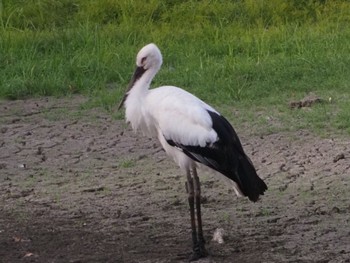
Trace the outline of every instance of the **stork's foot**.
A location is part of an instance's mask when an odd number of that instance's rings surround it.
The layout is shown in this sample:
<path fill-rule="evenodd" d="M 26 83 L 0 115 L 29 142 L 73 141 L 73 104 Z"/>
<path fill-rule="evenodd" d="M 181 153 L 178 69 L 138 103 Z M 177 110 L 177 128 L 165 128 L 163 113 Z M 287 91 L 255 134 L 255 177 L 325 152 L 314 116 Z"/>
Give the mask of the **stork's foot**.
<path fill-rule="evenodd" d="M 190 256 L 189 261 L 195 261 L 200 259 L 203 258 L 207 257 L 209 254 L 205 247 L 204 243 L 202 244 L 198 244 L 195 246 L 194 246 L 192 254 Z"/>

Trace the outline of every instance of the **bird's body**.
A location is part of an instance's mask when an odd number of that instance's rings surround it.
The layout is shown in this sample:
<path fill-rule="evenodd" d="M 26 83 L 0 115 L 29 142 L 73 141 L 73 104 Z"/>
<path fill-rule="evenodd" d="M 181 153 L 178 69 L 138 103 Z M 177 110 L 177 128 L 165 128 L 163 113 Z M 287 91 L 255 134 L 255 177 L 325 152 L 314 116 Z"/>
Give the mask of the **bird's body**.
<path fill-rule="evenodd" d="M 257 201 L 267 188 L 266 184 L 257 176 L 254 166 L 244 152 L 242 145 L 236 133 L 228 121 L 213 108 L 187 91 L 173 86 L 164 86 L 153 89 L 149 89 L 151 81 L 160 68 L 162 61 L 162 56 L 156 45 L 150 44 L 140 50 L 136 60 L 137 68 L 130 83 L 129 88 L 120 106 L 125 104 L 127 121 L 131 123 L 132 127 L 135 131 L 139 130 L 148 136 L 157 138 L 168 155 L 172 157 L 177 164 L 187 172 L 188 183 L 187 188 L 189 195 L 196 193 L 197 213 L 197 218 L 200 217 L 200 196 L 199 180 L 197 176 L 196 168 L 200 163 L 220 173 L 230 179 L 238 196 L 246 196 L 253 201 Z M 203 243 L 200 247 L 204 248 L 204 241 L 201 228 L 201 219 L 198 220 L 199 229 L 198 234 Z M 193 204 L 189 199 L 190 207 L 194 209 Z M 192 231 L 196 224 L 192 222 Z M 194 236 L 194 248 L 197 242 Z M 194 220 L 191 209 L 191 219 Z M 193 186 L 193 178 L 195 183 Z"/>
<path fill-rule="evenodd" d="M 209 143 L 214 143 L 217 139 L 217 134 L 212 128 L 212 123 L 209 115 L 206 109 L 214 111 L 215 110 L 191 94 L 181 89 L 171 86 L 163 86 L 149 91 L 136 105 L 133 100 L 134 93 L 130 92 L 126 101 L 126 116 L 128 123 L 129 121 L 135 131 L 139 130 L 149 137 L 154 137 L 158 138 L 166 152 L 177 161 L 174 161 L 183 169 L 188 169 L 194 165 L 194 161 L 185 154 L 178 148 L 170 145 L 166 140 L 171 140 L 184 145 L 190 145 L 194 146 L 198 145 L 205 146 Z"/>

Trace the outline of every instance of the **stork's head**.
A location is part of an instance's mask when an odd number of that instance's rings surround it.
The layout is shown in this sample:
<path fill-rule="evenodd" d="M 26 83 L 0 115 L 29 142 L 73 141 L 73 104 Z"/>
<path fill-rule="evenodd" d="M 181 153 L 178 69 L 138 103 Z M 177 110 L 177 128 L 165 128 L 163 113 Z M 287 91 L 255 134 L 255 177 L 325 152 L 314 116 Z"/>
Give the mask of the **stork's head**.
<path fill-rule="evenodd" d="M 160 68 L 162 63 L 162 57 L 161 53 L 159 49 L 155 44 L 151 43 L 143 47 L 138 53 L 136 59 L 136 63 L 137 67 L 128 86 L 127 90 L 123 98 L 118 107 L 118 110 L 123 106 L 126 99 L 130 90 L 134 87 L 135 83 L 148 71 L 148 77 L 143 79 L 146 85 L 149 85 L 149 83 Z"/>
<path fill-rule="evenodd" d="M 161 53 L 159 49 L 155 44 L 151 43 L 143 47 L 138 53 L 136 59 L 136 63 L 137 67 L 142 67 L 145 71 L 149 69 L 159 70 L 160 67 L 162 63 L 162 57 Z"/>

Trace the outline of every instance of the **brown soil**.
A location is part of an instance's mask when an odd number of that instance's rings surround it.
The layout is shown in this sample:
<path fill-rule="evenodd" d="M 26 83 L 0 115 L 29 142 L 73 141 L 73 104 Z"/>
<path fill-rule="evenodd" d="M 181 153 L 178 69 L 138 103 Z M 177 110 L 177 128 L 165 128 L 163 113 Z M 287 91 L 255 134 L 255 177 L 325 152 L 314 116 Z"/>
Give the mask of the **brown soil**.
<path fill-rule="evenodd" d="M 134 134 L 123 120 L 116 120 L 101 110 L 81 110 L 80 105 L 86 100 L 80 96 L 62 99 L 45 98 L 20 101 L 0 101 L 0 262 L 186 262 L 191 248 L 190 222 L 185 187 L 185 175 L 165 155 L 157 142 Z M 251 156 L 261 176 L 267 182 L 269 189 L 259 203 L 251 203 L 247 199 L 237 198 L 224 182 L 207 173 L 200 173 L 203 193 L 203 213 L 204 230 L 211 256 L 199 262 L 333 262 L 350 262 L 350 138 L 336 138 L 330 134 L 327 138 L 320 138 L 306 131 L 302 131 L 258 136 L 246 134 L 237 127 L 247 153 Z M 211 240 L 216 228 L 224 228 L 224 244 L 219 244 Z"/>

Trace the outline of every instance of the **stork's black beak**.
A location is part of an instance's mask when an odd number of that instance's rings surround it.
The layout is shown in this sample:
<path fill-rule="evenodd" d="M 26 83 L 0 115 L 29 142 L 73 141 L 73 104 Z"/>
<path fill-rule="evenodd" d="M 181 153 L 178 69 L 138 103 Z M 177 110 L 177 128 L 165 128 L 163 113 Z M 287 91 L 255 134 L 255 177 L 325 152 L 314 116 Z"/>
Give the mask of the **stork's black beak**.
<path fill-rule="evenodd" d="M 119 105 L 117 110 L 121 110 L 119 109 L 123 106 L 126 99 L 130 90 L 131 90 L 137 80 L 141 78 L 141 77 L 144 73 L 147 70 L 142 67 L 137 67 L 135 70 L 133 75 L 130 81 L 124 96 Z"/>

